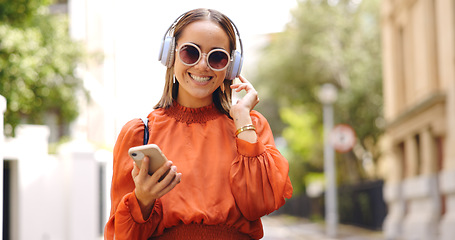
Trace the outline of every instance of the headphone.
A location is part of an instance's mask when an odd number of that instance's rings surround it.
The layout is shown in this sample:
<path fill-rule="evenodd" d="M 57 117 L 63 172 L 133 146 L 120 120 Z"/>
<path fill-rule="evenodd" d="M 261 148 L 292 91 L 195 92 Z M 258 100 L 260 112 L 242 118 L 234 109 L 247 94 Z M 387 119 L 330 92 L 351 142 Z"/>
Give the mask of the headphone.
<path fill-rule="evenodd" d="M 188 11 L 178 17 L 171 25 L 167 30 L 163 38 L 161 45 L 158 59 L 162 64 L 168 68 L 171 68 L 173 64 L 175 52 L 175 40 L 174 36 L 171 36 L 171 32 L 175 26 L 182 17 L 188 13 Z M 235 79 L 236 77 L 240 76 L 240 74 L 243 62 L 243 45 L 240 36 L 239 32 L 236 26 L 230 19 L 226 17 L 234 28 L 239 40 L 241 52 L 236 50 L 232 50 L 230 62 L 228 67 L 226 71 L 226 79 L 231 80 Z"/>

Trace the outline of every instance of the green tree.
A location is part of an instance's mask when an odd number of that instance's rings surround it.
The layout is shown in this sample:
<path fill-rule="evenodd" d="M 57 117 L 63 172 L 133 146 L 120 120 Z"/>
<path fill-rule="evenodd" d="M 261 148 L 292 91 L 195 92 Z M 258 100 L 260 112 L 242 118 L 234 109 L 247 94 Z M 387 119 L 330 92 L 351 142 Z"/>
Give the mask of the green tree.
<path fill-rule="evenodd" d="M 77 117 L 78 113 L 77 99 L 75 93 L 82 89 L 81 81 L 75 75 L 76 66 L 81 58 L 81 46 L 69 39 L 67 15 L 55 15 L 49 14 L 49 0 L 0 0 L 0 92 L 7 100 L 7 110 L 5 114 L 6 134 L 10 129 L 10 134 L 14 135 L 14 129 L 20 123 L 43 124 L 47 115 L 52 114 L 57 116 L 58 125 L 62 128 Z M 61 130 L 58 135 L 62 135 L 65 131 Z"/>
<path fill-rule="evenodd" d="M 0 22 L 15 26 L 22 26 L 31 24 L 40 7 L 49 5 L 51 2 L 51 0 L 0 0 Z"/>
<path fill-rule="evenodd" d="M 365 151 L 373 153 L 376 159 L 378 153 L 376 144 L 381 131 L 377 123 L 381 122 L 382 107 L 381 56 L 379 29 L 379 0 L 362 1 L 358 0 L 301 0 L 292 13 L 293 17 L 283 32 L 270 35 L 270 43 L 265 47 L 257 76 L 253 77 L 253 82 L 261 82 L 257 85 L 263 102 L 275 104 L 260 104 L 260 110 L 270 117 L 276 135 L 282 133 L 292 153 L 288 156 L 292 170 L 290 174 L 296 188 L 304 190 L 304 181 L 306 173 L 322 171 L 322 107 L 317 96 L 318 90 L 323 83 L 334 83 L 339 89 L 338 100 L 335 104 L 335 123 L 349 123 L 356 132 L 359 144 Z M 339 179 L 342 183 L 353 181 L 360 181 L 365 178 L 361 167 L 361 159 L 352 152 L 348 154 L 338 155 Z M 354 174 L 343 174 L 348 169 L 352 170 L 353 166 L 357 169 Z"/>

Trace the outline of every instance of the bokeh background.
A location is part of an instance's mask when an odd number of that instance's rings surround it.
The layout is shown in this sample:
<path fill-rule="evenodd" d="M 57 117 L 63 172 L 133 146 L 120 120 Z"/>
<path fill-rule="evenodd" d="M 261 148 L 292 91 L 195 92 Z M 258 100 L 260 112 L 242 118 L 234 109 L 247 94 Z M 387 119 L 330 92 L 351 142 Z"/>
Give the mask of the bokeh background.
<path fill-rule="evenodd" d="M 257 0 L 239 1 L 178 0 L 160 1 L 133 0 L 129 1 L 83 0 L 0 0 L 0 96 L 0 109 L 3 114 L 0 147 L 3 188 L 2 229 L 3 239 L 100 239 L 110 210 L 109 191 L 112 172 L 112 149 L 121 127 L 130 119 L 145 117 L 160 98 L 164 84 L 165 67 L 158 62 L 158 52 L 166 30 L 179 15 L 188 10 L 201 7 L 217 9 L 231 18 L 238 28 L 243 45 L 244 62 L 242 73 L 257 88 L 261 100 L 256 109 L 266 116 L 272 128 L 278 148 L 289 161 L 294 194 L 282 208 L 269 217 L 325 225 L 328 172 L 324 168 L 325 147 L 334 150 L 337 224 L 354 226 L 377 233 L 385 239 L 453 239 L 455 233 L 455 186 L 455 128 L 451 125 L 455 120 L 455 4 L 453 0 Z M 333 85 L 336 95 L 330 106 L 333 110 L 332 123 L 336 126 L 348 126 L 353 132 L 325 130 L 331 141 L 324 139 L 323 104 L 320 94 L 323 84 Z M 275 239 L 292 239 L 284 235 Z"/>

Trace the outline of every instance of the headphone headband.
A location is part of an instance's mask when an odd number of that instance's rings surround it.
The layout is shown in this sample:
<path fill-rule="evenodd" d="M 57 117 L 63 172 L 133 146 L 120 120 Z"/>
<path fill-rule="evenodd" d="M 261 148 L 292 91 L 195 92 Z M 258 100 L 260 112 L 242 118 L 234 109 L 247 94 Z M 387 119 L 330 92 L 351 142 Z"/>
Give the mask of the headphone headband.
<path fill-rule="evenodd" d="M 167 36 L 175 26 L 182 17 L 188 13 L 189 12 L 184 12 L 186 13 L 181 14 L 179 17 L 174 20 L 174 21 L 169 27 L 166 31 L 163 37 L 162 41 L 164 41 L 165 40 Z"/>

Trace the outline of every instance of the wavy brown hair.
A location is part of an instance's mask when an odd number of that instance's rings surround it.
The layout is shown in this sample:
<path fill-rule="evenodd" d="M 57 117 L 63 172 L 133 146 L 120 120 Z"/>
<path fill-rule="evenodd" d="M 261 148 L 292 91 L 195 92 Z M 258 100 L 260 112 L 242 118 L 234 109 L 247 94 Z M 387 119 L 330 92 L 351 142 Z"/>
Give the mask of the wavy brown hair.
<path fill-rule="evenodd" d="M 173 35 L 175 39 L 174 44 L 178 41 L 185 27 L 191 23 L 201 20 L 209 20 L 219 25 L 228 34 L 230 51 L 232 53 L 236 48 L 236 37 L 234 28 L 231 23 L 230 19 L 226 16 L 218 11 L 211 9 L 200 8 L 189 11 L 182 15 L 175 25 L 170 31 L 173 31 Z M 177 99 L 179 85 L 178 81 L 174 81 L 174 65 L 167 69 L 165 79 L 165 84 L 163 94 L 159 102 L 154 108 L 168 108 L 172 106 L 173 100 Z M 231 106 L 231 93 L 232 91 L 230 87 L 233 81 L 225 79 L 223 83 L 224 84 L 225 92 L 221 91 L 220 87 L 216 89 L 212 96 L 214 104 L 219 111 L 230 117 L 229 113 Z M 171 59 L 172 63 L 176 60 Z M 173 54 L 174 58 L 175 54 Z"/>

